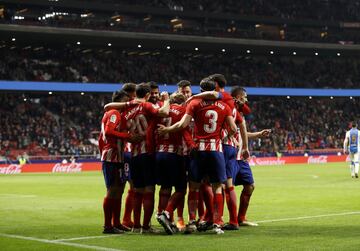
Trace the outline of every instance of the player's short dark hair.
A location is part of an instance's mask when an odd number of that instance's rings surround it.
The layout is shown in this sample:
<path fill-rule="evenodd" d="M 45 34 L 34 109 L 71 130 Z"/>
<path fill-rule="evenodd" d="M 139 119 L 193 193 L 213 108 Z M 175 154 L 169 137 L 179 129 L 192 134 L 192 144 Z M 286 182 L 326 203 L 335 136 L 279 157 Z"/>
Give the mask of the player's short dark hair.
<path fill-rule="evenodd" d="M 231 91 L 231 96 L 234 97 L 238 96 L 239 94 L 246 93 L 246 91 L 243 87 L 237 86 L 236 86 L 232 88 Z"/>
<path fill-rule="evenodd" d="M 159 89 L 159 87 L 155 81 L 150 81 L 146 83 L 149 84 L 150 88 L 153 89 Z"/>
<path fill-rule="evenodd" d="M 178 92 L 174 92 L 174 93 L 170 95 L 170 103 L 172 104 L 176 103 L 174 104 L 181 104 L 185 102 L 186 100 L 185 94 L 184 96 L 183 94 Z"/>
<path fill-rule="evenodd" d="M 125 98 L 128 98 L 128 94 L 125 91 L 121 90 L 117 90 L 119 91 L 115 91 L 112 95 L 112 102 L 123 102 Z"/>
<path fill-rule="evenodd" d="M 144 98 L 147 94 L 151 92 L 150 84 L 146 83 L 141 83 L 136 86 L 136 96 L 139 98 Z"/>
<path fill-rule="evenodd" d="M 187 80 L 180 80 L 177 84 L 177 85 L 179 88 L 183 88 L 189 86 L 191 86 L 191 82 Z"/>
<path fill-rule="evenodd" d="M 136 84 L 134 83 L 124 83 L 122 87 L 122 90 L 126 92 L 128 94 L 132 93 L 136 91 Z"/>
<path fill-rule="evenodd" d="M 207 77 L 203 79 L 202 79 L 200 83 L 201 92 L 202 91 L 214 91 L 216 86 L 216 85 L 215 81 L 214 81 L 208 77 Z"/>
<path fill-rule="evenodd" d="M 353 128 L 357 127 L 357 122 L 356 121 L 352 121 L 351 123 Z"/>
<path fill-rule="evenodd" d="M 209 78 L 217 83 L 220 88 L 221 88 L 225 87 L 227 83 L 226 79 L 224 75 L 220 74 L 216 73 L 218 74 L 213 74 L 209 76 Z"/>

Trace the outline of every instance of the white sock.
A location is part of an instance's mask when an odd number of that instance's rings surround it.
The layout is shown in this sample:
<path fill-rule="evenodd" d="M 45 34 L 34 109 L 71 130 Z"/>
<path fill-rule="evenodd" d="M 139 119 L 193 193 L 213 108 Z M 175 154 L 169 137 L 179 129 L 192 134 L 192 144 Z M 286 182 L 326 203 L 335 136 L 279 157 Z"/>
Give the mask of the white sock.
<path fill-rule="evenodd" d="M 359 162 L 355 162 L 355 174 L 358 174 L 359 172 Z"/>
<path fill-rule="evenodd" d="M 350 167 L 351 175 L 352 177 L 355 176 L 355 169 L 353 164 L 351 164 Z"/>

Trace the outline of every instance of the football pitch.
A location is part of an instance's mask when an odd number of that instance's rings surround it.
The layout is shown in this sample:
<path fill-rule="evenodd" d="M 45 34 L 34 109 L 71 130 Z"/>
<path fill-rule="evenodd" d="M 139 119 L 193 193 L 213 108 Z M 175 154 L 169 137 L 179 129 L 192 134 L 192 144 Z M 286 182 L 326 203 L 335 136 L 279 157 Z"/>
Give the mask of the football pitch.
<path fill-rule="evenodd" d="M 227 232 L 222 235 L 199 233 L 189 235 L 177 234 L 169 237 L 165 233 L 156 235 L 146 234 L 142 235 L 129 233 L 118 235 L 101 235 L 103 221 L 102 210 L 102 202 L 105 190 L 102 174 L 98 172 L 63 174 L 24 174 L 0 176 L 0 250 L 169 250 L 338 250 L 360 250 L 360 179 L 351 179 L 347 163 L 328 164 L 273 166 L 257 166 L 253 168 L 256 186 L 248 212 L 248 219 L 259 223 L 259 227 L 242 227 L 239 231 Z M 155 227 L 161 228 L 153 217 L 152 222 Z M 228 219 L 226 207 L 224 219 Z M 238 196 L 241 188 L 237 188 Z"/>

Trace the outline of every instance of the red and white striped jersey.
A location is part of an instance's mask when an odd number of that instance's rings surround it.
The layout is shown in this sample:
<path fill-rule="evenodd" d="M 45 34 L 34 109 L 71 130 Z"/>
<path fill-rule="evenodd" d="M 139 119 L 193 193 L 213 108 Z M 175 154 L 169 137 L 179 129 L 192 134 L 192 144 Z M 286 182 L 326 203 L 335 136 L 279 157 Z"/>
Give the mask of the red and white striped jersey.
<path fill-rule="evenodd" d="M 232 112 L 228 105 L 221 101 L 197 100 L 192 100 L 188 105 L 186 109 L 186 113 L 194 118 L 195 125 L 194 136 L 198 151 L 217 151 L 222 152 L 221 131 L 225 123 L 226 117 L 232 116 Z"/>
<path fill-rule="evenodd" d="M 120 132 L 121 118 L 119 111 L 115 110 L 110 110 L 103 115 L 101 126 L 101 132 L 99 136 L 99 148 L 101 156 L 101 161 L 112 162 L 123 162 L 123 140 L 115 136 L 110 132 L 115 131 Z"/>
<path fill-rule="evenodd" d="M 128 110 L 124 115 L 126 121 L 127 127 L 131 134 L 138 134 L 142 135 L 146 138 L 148 128 L 150 121 L 154 120 L 158 113 L 158 109 L 152 104 L 148 102 L 144 102 Z M 146 139 L 144 140 L 138 143 L 132 145 L 132 156 L 136 156 L 140 154 L 149 153 L 149 148 L 146 143 Z"/>
<path fill-rule="evenodd" d="M 132 147 L 130 142 L 127 142 L 125 143 L 124 152 L 130 152 L 131 154 L 132 150 Z"/>
<path fill-rule="evenodd" d="M 235 121 L 236 125 L 238 125 L 237 131 L 235 135 L 235 140 L 238 142 L 239 146 L 236 158 L 237 160 L 241 160 L 242 158 L 241 154 L 242 144 L 242 139 L 241 137 L 239 123 L 240 125 L 243 121 L 242 115 L 238 112 L 237 113 L 237 119 Z"/>
<path fill-rule="evenodd" d="M 176 153 L 180 154 L 181 152 L 182 136 L 182 132 L 178 132 L 176 133 L 170 133 L 163 136 L 158 136 L 156 139 L 156 151 L 159 152 L 163 152 Z M 181 120 L 181 119 L 185 113 L 185 107 L 181 105 L 175 104 L 171 104 L 170 106 L 169 115 L 168 117 L 162 118 L 159 119 L 159 124 L 161 124 L 168 127 L 172 125 Z"/>

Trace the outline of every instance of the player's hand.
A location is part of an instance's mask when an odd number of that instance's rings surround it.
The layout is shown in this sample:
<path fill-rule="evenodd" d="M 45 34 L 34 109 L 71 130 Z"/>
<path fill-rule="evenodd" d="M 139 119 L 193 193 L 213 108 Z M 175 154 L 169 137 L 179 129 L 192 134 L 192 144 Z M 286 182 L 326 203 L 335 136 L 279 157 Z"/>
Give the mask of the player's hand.
<path fill-rule="evenodd" d="M 269 137 L 270 133 L 271 133 L 271 129 L 264 129 L 265 130 L 262 130 L 260 135 L 262 136 L 260 137 Z"/>
<path fill-rule="evenodd" d="M 163 126 L 165 125 L 160 124 L 156 125 L 158 126 L 157 133 L 161 136 L 163 136 L 168 133 L 167 127 Z"/>
<path fill-rule="evenodd" d="M 344 149 L 343 151 L 345 155 L 348 155 L 349 153 L 349 151 Z"/>
<path fill-rule="evenodd" d="M 161 93 L 161 99 L 164 101 L 169 100 L 169 96 L 168 92 L 165 92 L 165 91 Z"/>
<path fill-rule="evenodd" d="M 138 143 L 144 140 L 146 138 L 142 135 L 138 134 L 134 135 L 130 135 L 129 139 L 127 140 L 131 143 Z"/>
<path fill-rule="evenodd" d="M 243 159 L 243 160 L 247 160 L 250 156 L 250 153 L 248 149 L 242 149 L 241 151 L 241 155 Z"/>

